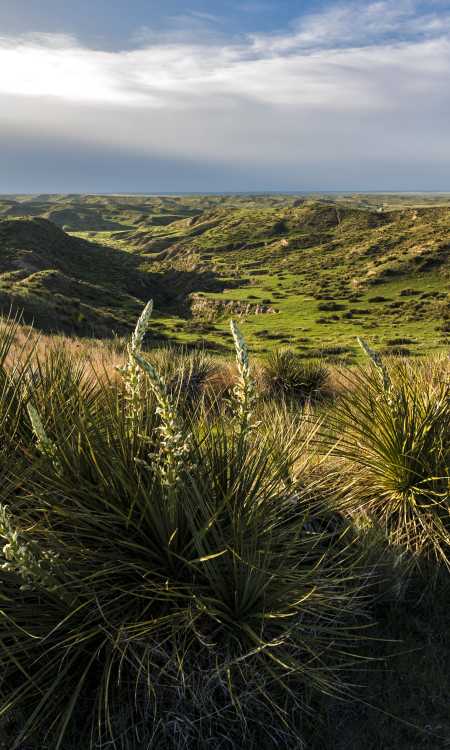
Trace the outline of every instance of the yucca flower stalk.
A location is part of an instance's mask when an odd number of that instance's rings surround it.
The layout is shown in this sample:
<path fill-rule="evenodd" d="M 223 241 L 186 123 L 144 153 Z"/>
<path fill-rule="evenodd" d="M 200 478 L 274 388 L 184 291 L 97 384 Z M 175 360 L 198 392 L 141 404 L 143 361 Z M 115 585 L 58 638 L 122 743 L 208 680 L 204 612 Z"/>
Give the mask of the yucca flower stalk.
<path fill-rule="evenodd" d="M 392 386 L 391 380 L 389 374 L 380 354 L 371 349 L 365 340 L 358 336 L 357 341 L 365 353 L 369 358 L 381 376 L 385 392 L 389 392 Z"/>
<path fill-rule="evenodd" d="M 32 589 L 37 586 L 42 588 L 51 593 L 60 592 L 61 584 L 55 572 L 59 564 L 59 555 L 51 550 L 43 550 L 34 540 L 26 539 L 26 532 L 19 531 L 13 523 L 8 506 L 0 504 L 0 538 L 5 542 L 3 546 L 2 551 L 5 562 L 0 565 L 1 570 L 18 575 L 24 581 L 20 588 L 23 591 Z"/>
<path fill-rule="evenodd" d="M 252 421 L 253 409 L 256 399 L 256 393 L 254 381 L 251 375 L 248 348 L 244 338 L 236 322 L 232 319 L 230 322 L 230 326 L 234 341 L 236 352 L 236 359 L 239 375 L 238 380 L 233 390 L 236 409 L 235 414 L 241 440 L 245 438 L 255 425 Z"/>
<path fill-rule="evenodd" d="M 62 468 L 57 455 L 57 447 L 47 435 L 40 416 L 35 406 L 31 402 L 27 402 L 27 409 L 30 419 L 33 431 L 36 438 L 37 446 L 41 453 L 47 457 L 51 462 L 57 474 L 62 474 Z"/>
<path fill-rule="evenodd" d="M 184 434 L 179 424 L 175 405 L 168 392 L 167 386 L 154 366 L 143 357 L 135 350 L 132 354 L 138 368 L 146 374 L 157 403 L 156 412 L 160 416 L 161 423 L 158 429 L 160 433 L 160 453 L 158 454 L 157 467 L 162 483 L 166 486 L 173 488 L 177 485 L 183 472 L 188 464 L 188 457 L 190 452 L 189 435 Z"/>
<path fill-rule="evenodd" d="M 142 406 L 141 396 L 142 382 L 142 371 L 134 356 L 142 351 L 144 337 L 149 327 L 149 323 L 153 310 L 153 300 L 150 300 L 146 305 L 137 322 L 129 344 L 127 348 L 128 356 L 127 364 L 119 370 L 124 378 L 127 404 L 127 417 L 132 428 L 138 421 Z"/>

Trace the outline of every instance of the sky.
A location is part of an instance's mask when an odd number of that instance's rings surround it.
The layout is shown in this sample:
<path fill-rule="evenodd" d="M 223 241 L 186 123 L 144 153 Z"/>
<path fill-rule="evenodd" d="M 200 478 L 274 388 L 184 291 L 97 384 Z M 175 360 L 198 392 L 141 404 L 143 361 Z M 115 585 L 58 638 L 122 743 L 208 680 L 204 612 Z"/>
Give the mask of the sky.
<path fill-rule="evenodd" d="M 450 0 L 375 0 L 220 0 L 76 0 L 0 0 L 0 193 L 81 192 L 168 192 L 380 190 L 450 191 Z"/>

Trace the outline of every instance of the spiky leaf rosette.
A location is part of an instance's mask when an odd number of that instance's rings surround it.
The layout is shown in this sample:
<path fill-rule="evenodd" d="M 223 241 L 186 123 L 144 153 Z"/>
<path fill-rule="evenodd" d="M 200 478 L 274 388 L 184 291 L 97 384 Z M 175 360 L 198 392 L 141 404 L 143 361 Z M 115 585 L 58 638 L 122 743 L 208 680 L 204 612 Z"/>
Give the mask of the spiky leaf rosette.
<path fill-rule="evenodd" d="M 444 367 L 439 378 L 430 380 L 421 368 L 413 368 L 407 361 L 388 367 L 384 362 L 378 361 L 349 375 L 349 390 L 340 397 L 327 421 L 332 430 L 327 439 L 328 444 L 338 440 L 334 452 L 345 459 L 352 475 L 351 487 L 345 501 L 348 508 L 368 513 L 384 526 L 393 545 L 404 547 L 415 555 L 425 555 L 450 564 L 450 499 L 449 495 L 450 423 L 450 386 Z"/>
<path fill-rule="evenodd" d="M 263 378 L 270 395 L 289 397 L 302 401 L 318 399 L 324 394 L 329 377 L 329 372 L 326 366 L 321 362 L 316 360 L 306 361 L 298 357 L 291 349 L 277 349 L 268 355 L 263 366 Z"/>

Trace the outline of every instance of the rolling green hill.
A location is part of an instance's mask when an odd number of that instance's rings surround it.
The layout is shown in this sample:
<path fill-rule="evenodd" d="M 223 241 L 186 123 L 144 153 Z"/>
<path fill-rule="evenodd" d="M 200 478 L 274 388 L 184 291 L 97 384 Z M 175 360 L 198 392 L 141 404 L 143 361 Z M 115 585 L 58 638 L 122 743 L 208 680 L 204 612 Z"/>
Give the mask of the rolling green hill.
<path fill-rule="evenodd" d="M 165 300 L 153 275 L 141 272 L 129 254 L 70 237 L 46 219 L 0 220 L 0 303 L 3 314 L 11 307 L 23 310 L 26 323 L 33 322 L 45 331 L 58 330 L 68 331 L 84 335 L 111 335 L 112 330 L 124 331 L 144 300 L 153 295 L 163 305 Z"/>
<path fill-rule="evenodd" d="M 153 298 L 159 310 L 171 315 L 183 310 L 185 295 L 193 288 L 215 288 L 214 276 L 206 272 L 201 274 L 165 271 L 153 272 L 142 269 L 139 258 L 129 253 L 70 236 L 46 219 L 37 218 L 0 220 L 0 310 L 5 315 L 11 309 L 23 312 L 25 322 L 34 324 L 43 331 L 62 331 L 82 336 L 104 337 L 129 332 L 143 305 L 149 298 Z"/>
<path fill-rule="evenodd" d="M 20 306 L 44 328 L 58 327 L 84 335 L 91 333 L 105 335 L 127 328 L 143 300 L 153 295 L 156 305 L 155 323 L 168 338 L 184 342 L 206 342 L 217 349 L 229 345 L 227 329 L 229 315 L 241 315 L 251 346 L 260 351 L 287 344 L 306 357 L 320 353 L 328 357 L 349 360 L 358 353 L 354 338 L 360 333 L 389 353 L 422 353 L 447 347 L 450 327 L 449 296 L 450 201 L 444 196 L 263 196 L 3 196 L 0 204 L 0 290 L 3 311 L 9 303 Z M 13 220 L 9 217 L 28 213 L 46 218 Z M 71 238 L 53 224 L 71 228 Z"/>
<path fill-rule="evenodd" d="M 218 294 L 202 294 L 195 297 L 194 313 L 206 336 L 220 343 L 225 343 L 227 318 L 231 312 L 246 313 L 247 331 L 254 348 L 263 349 L 279 343 L 292 346 L 307 357 L 319 350 L 330 356 L 348 357 L 355 353 L 355 336 L 362 333 L 391 353 L 422 352 L 447 346 L 449 329 L 449 286 L 450 206 L 396 208 L 392 210 L 364 209 L 324 201 L 298 200 L 295 205 L 274 208 L 256 204 L 251 208 L 216 208 L 196 217 L 175 222 L 166 227 L 148 227 L 102 235 L 103 241 L 139 254 L 149 268 L 190 267 L 200 269 L 211 268 L 235 287 Z M 193 325 L 188 321 L 185 328 L 188 332 Z"/>

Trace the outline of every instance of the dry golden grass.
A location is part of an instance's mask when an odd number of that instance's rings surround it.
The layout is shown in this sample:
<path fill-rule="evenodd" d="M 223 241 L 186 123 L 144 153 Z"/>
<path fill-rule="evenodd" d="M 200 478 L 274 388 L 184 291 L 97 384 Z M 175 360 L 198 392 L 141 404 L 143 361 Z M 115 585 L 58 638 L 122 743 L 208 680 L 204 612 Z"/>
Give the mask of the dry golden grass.
<path fill-rule="evenodd" d="M 117 368 L 122 367 L 126 360 L 126 343 L 124 339 L 96 339 L 78 338 L 62 335 L 40 333 L 28 326 L 17 326 L 13 344 L 6 360 L 7 366 L 11 367 L 16 363 L 25 359 L 31 355 L 42 361 L 50 350 L 62 349 L 75 360 L 82 360 L 86 365 L 86 373 L 94 371 L 99 376 L 106 377 L 113 382 L 118 378 Z M 207 389 L 213 400 L 219 401 L 229 397 L 238 377 L 235 360 L 217 357 L 218 366 L 209 379 Z M 420 373 L 428 382 L 438 384 L 448 380 L 450 376 L 450 359 L 448 354 L 438 353 L 427 357 L 408 359 L 408 366 Z M 326 401 L 336 399 L 355 388 L 355 381 L 351 376 L 352 367 L 326 363 L 329 375 L 323 395 Z M 252 364 L 252 374 L 259 394 L 264 397 L 269 395 L 264 376 L 264 363 L 254 358 Z M 388 366 L 398 364 L 402 359 L 398 357 L 383 357 Z M 369 363 L 361 369 L 368 370 Z"/>
<path fill-rule="evenodd" d="M 6 365 L 11 368 L 19 361 L 26 359 L 31 356 L 42 361 L 50 350 L 62 349 L 75 360 L 82 360 L 87 364 L 86 372 L 93 370 L 100 376 L 104 374 L 113 381 L 117 378 L 117 368 L 124 364 L 126 357 L 124 353 L 118 353 L 110 341 L 94 339 L 80 339 L 62 335 L 50 335 L 39 333 L 27 326 L 19 326 L 15 334 L 13 343 L 6 360 Z"/>

